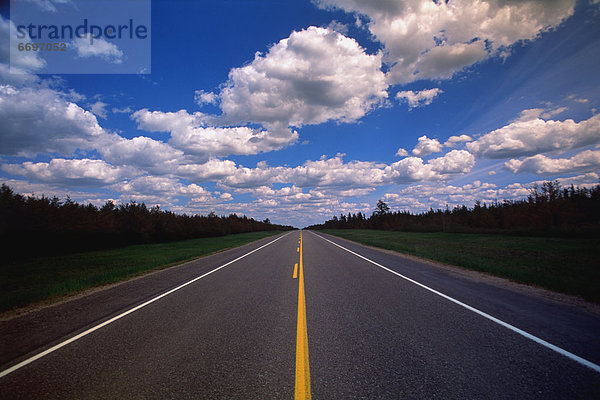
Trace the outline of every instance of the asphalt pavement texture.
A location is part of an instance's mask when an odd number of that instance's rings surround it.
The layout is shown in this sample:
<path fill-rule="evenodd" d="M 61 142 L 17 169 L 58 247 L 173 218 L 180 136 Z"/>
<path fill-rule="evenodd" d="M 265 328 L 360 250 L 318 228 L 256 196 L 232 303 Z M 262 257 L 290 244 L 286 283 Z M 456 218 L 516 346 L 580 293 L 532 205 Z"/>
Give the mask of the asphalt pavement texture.
<path fill-rule="evenodd" d="M 591 362 L 600 365 L 600 317 L 584 309 L 415 260 L 315 232 L 303 231 L 303 260 L 311 392 L 313 399 L 600 399 L 600 373 L 593 370 L 350 253 L 323 239 L 329 240 Z M 143 277 L 86 296 L 0 322 L 0 372 L 165 292 L 230 262 L 252 250 L 260 249 L 0 378 L 0 399 L 293 399 L 294 389 L 299 280 L 293 278 L 294 264 L 299 262 L 298 243 L 300 232 L 296 231 L 265 239 Z"/>

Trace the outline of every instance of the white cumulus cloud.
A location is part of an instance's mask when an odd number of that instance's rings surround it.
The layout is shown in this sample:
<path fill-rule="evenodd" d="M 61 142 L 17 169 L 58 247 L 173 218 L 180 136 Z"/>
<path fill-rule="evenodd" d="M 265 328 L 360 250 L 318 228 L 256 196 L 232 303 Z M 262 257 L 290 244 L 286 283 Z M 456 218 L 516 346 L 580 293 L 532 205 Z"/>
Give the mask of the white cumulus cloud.
<path fill-rule="evenodd" d="M 6 164 L 2 165 L 2 170 L 14 174 L 23 176 L 33 181 L 48 183 L 54 183 L 66 185 L 76 185 L 85 186 L 104 185 L 114 183 L 128 176 L 139 174 L 135 169 L 128 167 L 120 167 L 111 165 L 102 160 L 84 159 L 63 159 L 57 158 L 47 162 L 25 162 L 21 164 Z"/>
<path fill-rule="evenodd" d="M 492 56 L 509 53 L 511 46 L 518 42 L 537 38 L 541 33 L 558 25 L 573 14 L 575 0 L 557 0 L 553 1 L 539 0 L 510 1 L 494 0 L 459 0 L 443 1 L 421 0 L 386 1 L 360 0 L 314 0 L 323 7 L 334 7 L 364 15 L 369 18 L 368 29 L 384 46 L 386 51 L 385 61 L 391 68 L 389 72 L 391 83 L 406 83 L 422 79 L 447 79 L 468 66 Z"/>
<path fill-rule="evenodd" d="M 396 94 L 396 98 L 403 101 L 406 101 L 411 109 L 424 106 L 429 105 L 434 101 L 432 100 L 444 91 L 438 88 L 433 88 L 416 92 L 412 91 L 401 91 Z"/>
<path fill-rule="evenodd" d="M 178 166 L 175 171 L 178 176 L 186 177 L 193 181 L 199 182 L 219 180 L 231 176 L 235 175 L 238 169 L 234 161 L 228 160 L 221 160 L 213 158 L 201 164 L 191 163 L 182 164 Z"/>
<path fill-rule="evenodd" d="M 399 148 L 395 155 L 397 156 L 404 157 L 408 156 L 409 154 L 407 150 L 403 148 Z"/>
<path fill-rule="evenodd" d="M 425 135 L 418 138 L 418 142 L 414 149 L 412 150 L 412 154 L 416 156 L 422 156 L 422 157 L 438 152 L 442 151 L 443 145 L 436 139 L 430 139 Z"/>
<path fill-rule="evenodd" d="M 107 104 L 101 101 L 94 102 L 96 103 L 91 104 L 90 108 L 91 112 L 97 116 L 102 118 L 105 119 L 107 118 L 107 112 L 106 108 Z"/>
<path fill-rule="evenodd" d="M 424 181 L 446 180 L 456 175 L 470 172 L 475 164 L 475 159 L 473 155 L 464 150 L 454 150 L 441 157 L 425 162 L 420 158 L 414 157 L 409 157 L 391 164 L 385 168 L 385 179 L 398 184 Z"/>
<path fill-rule="evenodd" d="M 113 186 L 120 192 L 124 194 L 161 194 L 169 196 L 186 195 L 190 196 L 207 195 L 211 193 L 199 185 L 193 184 L 186 185 L 179 182 L 176 178 L 151 176 L 141 176 L 130 180 L 121 182 Z"/>
<path fill-rule="evenodd" d="M 473 140 L 470 136 L 463 134 L 464 135 L 454 136 L 450 136 L 444 144 L 445 147 L 452 147 L 459 143 L 464 142 L 469 142 Z"/>
<path fill-rule="evenodd" d="M 51 89 L 43 88 L 18 88 L 8 85 L 0 85 L 0 153 L 8 155 L 30 155 L 55 152 L 66 155 L 73 153 L 77 149 L 87 150 L 99 147 L 102 140 L 107 140 L 107 134 L 99 124 L 94 114 L 81 108 L 81 107 L 65 98 L 64 94 Z"/>
<path fill-rule="evenodd" d="M 174 148 L 166 143 L 142 136 L 136 137 L 129 139 L 123 138 L 117 135 L 112 135 L 112 140 L 98 150 L 105 160 L 117 165 L 130 165 L 154 171 L 168 171 L 180 162 L 183 162 L 183 151 Z"/>
<path fill-rule="evenodd" d="M 25 41 L 31 41 L 28 35 L 25 31 L 25 37 L 20 40 L 16 40 L 17 36 L 17 30 L 12 20 L 6 19 L 0 15 L 0 62 L 10 64 L 16 70 L 12 73 L 22 73 L 33 72 L 45 66 L 47 62 L 36 52 L 18 51 L 18 43 Z M 13 39 L 11 42 L 11 36 Z"/>
<path fill-rule="evenodd" d="M 475 159 L 472 154 L 464 150 L 454 150 L 441 157 L 426 161 L 417 157 L 409 157 L 388 165 L 369 161 L 354 161 L 344 162 L 341 154 L 331 158 L 324 157 L 319 160 L 307 160 L 301 165 L 295 167 L 269 166 L 265 163 L 259 163 L 256 168 L 238 167 L 233 174 L 224 178 L 218 183 L 227 188 L 245 189 L 252 190 L 262 187 L 268 188 L 275 183 L 290 183 L 300 188 L 312 188 L 318 193 L 329 193 L 334 192 L 340 195 L 343 191 L 364 190 L 369 190 L 375 187 L 387 184 L 396 183 L 402 184 L 423 181 L 431 181 L 446 180 L 458 175 L 470 172 L 475 164 Z"/>
<path fill-rule="evenodd" d="M 385 164 L 378 164 L 373 162 L 363 161 L 352 161 L 345 163 L 340 155 L 333 158 L 311 161 L 307 161 L 302 165 L 295 168 L 288 173 L 288 180 L 302 187 L 338 187 L 351 188 L 376 186 L 382 184 L 385 176 L 384 170 Z"/>
<path fill-rule="evenodd" d="M 218 100 L 218 96 L 215 93 L 211 92 L 206 92 L 202 90 L 196 90 L 194 93 L 194 98 L 195 102 L 199 105 L 208 104 L 217 104 Z"/>
<path fill-rule="evenodd" d="M 114 43 L 111 43 L 101 38 L 92 38 L 91 34 L 88 33 L 74 39 L 70 44 L 76 51 L 78 57 L 82 58 L 97 57 L 114 64 L 120 64 L 123 62 L 124 54 Z"/>
<path fill-rule="evenodd" d="M 295 33 L 273 45 L 265 55 L 257 53 L 251 63 L 243 67 L 231 69 L 226 87 L 220 92 L 221 106 L 225 118 L 235 123 L 256 122 L 264 125 L 273 124 L 298 127 L 308 124 L 317 124 L 332 120 L 343 122 L 356 121 L 387 98 L 387 83 L 381 68 L 381 53 L 370 55 L 353 39 L 326 28 L 311 27 Z"/>
<path fill-rule="evenodd" d="M 600 170 L 600 151 L 587 150 L 579 153 L 570 158 L 550 158 L 540 154 L 522 160 L 512 159 L 506 162 L 505 165 L 511 172 L 516 173 L 529 172 L 542 175 L 578 172 L 595 171 Z"/>
<path fill-rule="evenodd" d="M 478 139 L 466 145 L 468 150 L 478 156 L 493 159 L 527 156 L 553 151 L 574 149 L 600 143 L 600 113 L 590 118 L 579 122 L 569 119 L 563 121 L 545 120 L 538 118 L 520 119 L 505 126 L 484 135 Z"/>
<path fill-rule="evenodd" d="M 183 150 L 187 154 L 196 155 L 207 161 L 211 157 L 224 156 L 234 154 L 256 154 L 280 149 L 296 141 L 298 137 L 297 132 L 286 129 L 272 131 L 243 127 L 219 127 L 205 126 L 205 115 L 200 113 L 190 114 L 184 110 L 172 112 L 149 111 L 145 109 L 141 109 L 132 114 L 132 118 L 138 123 L 138 128 L 150 131 L 164 131 L 172 133 L 169 144 L 178 149 Z"/>

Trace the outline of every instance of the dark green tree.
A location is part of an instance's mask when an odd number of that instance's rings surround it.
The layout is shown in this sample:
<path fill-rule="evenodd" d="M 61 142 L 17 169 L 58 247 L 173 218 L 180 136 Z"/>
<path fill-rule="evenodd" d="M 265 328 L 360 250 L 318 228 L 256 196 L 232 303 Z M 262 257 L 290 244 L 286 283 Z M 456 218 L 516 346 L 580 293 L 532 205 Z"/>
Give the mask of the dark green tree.
<path fill-rule="evenodd" d="M 376 207 L 375 214 L 381 216 L 386 215 L 390 210 L 389 206 L 382 200 L 380 199 L 377 204 Z"/>

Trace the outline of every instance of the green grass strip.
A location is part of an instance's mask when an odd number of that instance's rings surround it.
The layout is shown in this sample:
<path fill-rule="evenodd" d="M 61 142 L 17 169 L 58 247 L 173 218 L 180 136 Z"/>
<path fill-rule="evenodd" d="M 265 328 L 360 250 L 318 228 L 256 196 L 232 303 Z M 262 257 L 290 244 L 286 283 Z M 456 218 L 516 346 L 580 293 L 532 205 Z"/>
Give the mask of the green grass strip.
<path fill-rule="evenodd" d="M 559 292 L 575 295 L 596 303 L 600 303 L 600 238 L 562 238 L 530 237 L 490 234 L 434 233 L 420 233 L 368 230 L 323 230 L 322 232 L 334 235 L 367 245 L 396 251 L 474 270 L 488 273 L 522 283 L 535 285 Z"/>
<path fill-rule="evenodd" d="M 30 259 L 25 261 L 3 263 L 0 267 L 0 312 L 24 306 L 31 303 L 77 293 L 93 287 L 118 282 L 153 270 L 167 267 L 220 251 L 238 246 L 280 233 L 280 231 L 235 234 L 218 237 L 155 244 L 135 245 L 114 249 L 79 253 L 68 255 Z"/>

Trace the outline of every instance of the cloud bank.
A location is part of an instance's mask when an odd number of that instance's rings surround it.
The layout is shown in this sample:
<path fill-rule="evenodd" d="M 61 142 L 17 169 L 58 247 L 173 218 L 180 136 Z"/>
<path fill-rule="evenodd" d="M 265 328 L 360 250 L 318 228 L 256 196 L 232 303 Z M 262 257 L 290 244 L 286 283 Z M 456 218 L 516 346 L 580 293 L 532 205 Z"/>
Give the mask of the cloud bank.
<path fill-rule="evenodd" d="M 335 8 L 365 16 L 368 20 L 367 27 L 371 34 L 382 43 L 386 51 L 384 60 L 390 67 L 390 83 L 404 84 L 422 79 L 433 80 L 452 78 L 456 73 L 478 62 L 494 56 L 507 56 L 510 52 L 510 47 L 519 42 L 535 39 L 542 33 L 557 26 L 574 12 L 575 0 L 540 0 L 512 1 L 490 0 L 459 0 L 443 1 L 421 0 L 387 1 L 359 0 L 314 0 L 322 8 Z"/>

